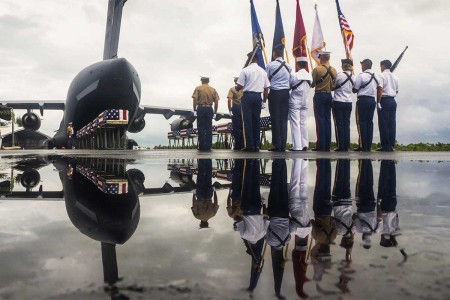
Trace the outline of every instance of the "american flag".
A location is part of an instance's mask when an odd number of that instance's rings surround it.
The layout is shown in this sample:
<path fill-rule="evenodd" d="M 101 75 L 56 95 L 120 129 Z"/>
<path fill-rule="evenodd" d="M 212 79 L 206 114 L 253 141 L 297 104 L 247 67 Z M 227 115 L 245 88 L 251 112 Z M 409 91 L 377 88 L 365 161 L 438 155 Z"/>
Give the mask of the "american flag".
<path fill-rule="evenodd" d="M 128 181 L 125 179 L 121 179 L 107 180 L 99 176 L 97 185 L 100 190 L 104 193 L 109 194 L 124 194 L 128 193 Z"/>
<path fill-rule="evenodd" d="M 350 53 L 353 47 L 354 40 L 354 36 L 353 32 L 350 27 L 350 26 L 340 8 L 340 6 L 338 0 L 336 0 L 337 9 L 340 27 L 342 32 L 346 50 L 347 58 L 351 58 L 351 53 Z"/>
<path fill-rule="evenodd" d="M 106 112 L 106 119 L 109 120 L 115 120 L 124 121 L 128 121 L 128 112 L 127 110 L 119 109 L 112 109 L 105 111 L 104 113 Z"/>
<path fill-rule="evenodd" d="M 271 127 L 271 117 L 269 116 L 265 117 L 261 117 L 260 120 L 260 125 L 261 129 L 267 129 Z"/>
<path fill-rule="evenodd" d="M 230 133 L 232 130 L 232 124 L 231 122 L 229 123 L 225 123 L 217 125 L 217 132 L 220 133 Z"/>

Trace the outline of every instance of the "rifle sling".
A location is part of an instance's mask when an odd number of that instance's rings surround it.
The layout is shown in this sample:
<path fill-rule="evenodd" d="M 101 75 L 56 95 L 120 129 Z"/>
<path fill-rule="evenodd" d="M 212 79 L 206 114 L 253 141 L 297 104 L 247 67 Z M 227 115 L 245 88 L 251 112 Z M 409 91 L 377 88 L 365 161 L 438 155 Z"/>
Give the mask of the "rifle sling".
<path fill-rule="evenodd" d="M 333 89 L 336 90 L 342 88 L 342 86 L 344 86 L 349 80 L 351 83 L 353 88 L 354 84 L 354 83 L 351 77 L 352 76 L 345 72 L 343 73 L 347 76 L 346 80 L 345 80 L 340 84 Z"/>
<path fill-rule="evenodd" d="M 328 76 L 329 74 L 331 77 L 333 82 L 335 79 L 332 73 L 331 72 L 331 67 L 328 68 L 326 65 L 322 65 L 322 67 L 324 67 L 327 71 L 325 75 L 317 81 L 316 85 L 319 84 L 321 84 Z"/>
<path fill-rule="evenodd" d="M 303 84 L 301 83 L 307 82 L 309 86 L 311 86 L 311 82 L 308 80 L 301 80 L 300 82 L 292 87 L 291 86 L 291 90 L 295 90 L 296 89 L 300 86 Z"/>
<path fill-rule="evenodd" d="M 286 62 L 284 61 L 275 60 L 279 62 L 280 62 L 280 66 L 274 71 L 274 73 L 269 76 L 269 81 L 272 80 L 273 77 L 284 67 L 285 67 L 289 74 L 289 70 L 287 66 L 286 67 Z"/>

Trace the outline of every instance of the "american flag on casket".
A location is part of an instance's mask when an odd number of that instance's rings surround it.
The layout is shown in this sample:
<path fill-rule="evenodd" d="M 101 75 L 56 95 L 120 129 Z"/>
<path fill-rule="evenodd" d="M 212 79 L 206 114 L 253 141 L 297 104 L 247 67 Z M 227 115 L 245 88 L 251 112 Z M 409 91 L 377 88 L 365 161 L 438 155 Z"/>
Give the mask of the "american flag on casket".
<path fill-rule="evenodd" d="M 120 178 L 111 176 L 107 177 L 105 176 L 99 175 L 94 171 L 82 166 L 76 166 L 76 171 L 89 180 L 95 185 L 96 185 L 98 189 L 104 193 L 109 194 L 124 194 L 128 193 L 128 180 L 125 178 Z"/>
<path fill-rule="evenodd" d="M 232 123 L 230 122 L 228 123 L 226 123 L 217 125 L 217 132 L 220 133 L 231 133 L 232 129 Z"/>
<path fill-rule="evenodd" d="M 220 170 L 216 172 L 216 174 L 215 178 L 221 179 L 223 180 L 232 181 L 232 172 L 230 171 L 226 171 Z"/>
<path fill-rule="evenodd" d="M 98 189 L 107 194 L 124 194 L 128 193 L 128 180 L 124 178 L 107 178 L 100 176 L 98 176 L 97 181 L 97 185 Z"/>
<path fill-rule="evenodd" d="M 110 109 L 102 112 L 96 119 L 98 122 L 98 126 L 101 127 L 105 125 L 106 124 L 127 124 L 128 122 L 128 114 L 129 114 L 128 110 L 120 109 Z"/>
<path fill-rule="evenodd" d="M 260 177 L 260 185 L 263 186 L 270 186 L 271 180 L 271 175 L 267 174 L 261 174 Z"/>
<path fill-rule="evenodd" d="M 261 117 L 260 120 L 260 125 L 261 129 L 267 129 L 271 127 L 271 117 L 269 116 L 265 116 L 267 117 Z"/>

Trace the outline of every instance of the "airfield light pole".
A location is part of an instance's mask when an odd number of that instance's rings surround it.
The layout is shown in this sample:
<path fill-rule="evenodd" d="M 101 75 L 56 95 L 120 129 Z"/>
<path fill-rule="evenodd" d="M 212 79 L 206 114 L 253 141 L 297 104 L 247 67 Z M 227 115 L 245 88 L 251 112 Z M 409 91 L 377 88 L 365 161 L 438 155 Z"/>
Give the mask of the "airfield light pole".
<path fill-rule="evenodd" d="M 12 142 L 11 146 L 14 147 L 15 143 L 14 128 L 14 126 L 15 118 L 13 109 L 11 107 L 11 115 L 12 131 Z"/>

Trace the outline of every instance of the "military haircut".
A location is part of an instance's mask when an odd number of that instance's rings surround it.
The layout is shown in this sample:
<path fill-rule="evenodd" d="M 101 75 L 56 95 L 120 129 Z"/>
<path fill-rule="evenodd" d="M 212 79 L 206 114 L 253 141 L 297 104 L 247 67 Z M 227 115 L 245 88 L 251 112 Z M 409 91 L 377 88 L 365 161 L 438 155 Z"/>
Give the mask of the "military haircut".
<path fill-rule="evenodd" d="M 308 63 L 309 62 L 304 61 L 300 61 L 298 62 L 297 63 L 297 64 L 300 68 L 305 69 L 307 67 Z"/>

